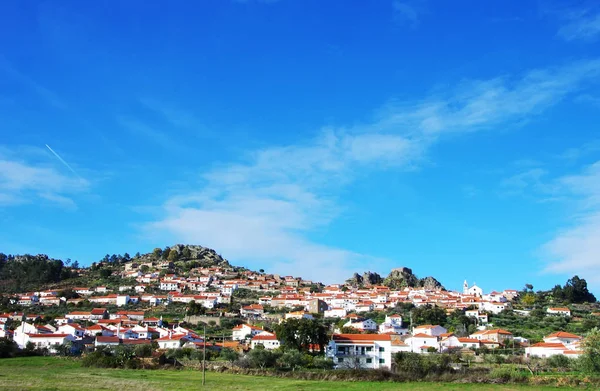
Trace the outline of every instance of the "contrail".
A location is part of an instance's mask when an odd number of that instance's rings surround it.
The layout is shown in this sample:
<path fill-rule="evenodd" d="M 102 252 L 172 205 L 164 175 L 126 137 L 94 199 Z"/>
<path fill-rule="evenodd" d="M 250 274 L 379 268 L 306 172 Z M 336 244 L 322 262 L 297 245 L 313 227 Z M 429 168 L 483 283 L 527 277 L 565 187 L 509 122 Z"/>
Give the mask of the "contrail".
<path fill-rule="evenodd" d="M 60 162 L 64 165 L 75 175 L 79 178 L 81 179 L 81 178 L 73 168 L 57 153 L 47 144 L 45 144 L 45 145 L 56 158 L 60 160 Z"/>

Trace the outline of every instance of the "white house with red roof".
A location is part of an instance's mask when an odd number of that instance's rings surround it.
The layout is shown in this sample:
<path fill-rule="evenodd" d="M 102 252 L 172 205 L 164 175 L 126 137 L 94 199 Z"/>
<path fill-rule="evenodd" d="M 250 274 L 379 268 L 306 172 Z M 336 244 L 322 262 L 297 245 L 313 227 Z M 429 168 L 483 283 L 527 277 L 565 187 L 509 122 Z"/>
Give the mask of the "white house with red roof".
<path fill-rule="evenodd" d="M 264 331 L 262 328 L 254 326 L 247 324 L 240 324 L 242 325 L 235 326 L 232 331 L 232 339 L 237 341 L 245 339 L 249 334 L 251 338 Z"/>
<path fill-rule="evenodd" d="M 436 336 L 436 337 L 441 335 L 447 333 L 447 329 L 439 325 L 423 325 L 419 326 L 413 328 L 413 334 L 425 334 L 431 336 Z"/>
<path fill-rule="evenodd" d="M 571 316 L 571 312 L 569 308 L 565 307 L 549 307 L 546 312 L 551 315 L 558 315 L 570 317 Z"/>
<path fill-rule="evenodd" d="M 264 331 L 254 336 L 251 340 L 251 348 L 253 349 L 257 347 L 258 345 L 262 345 L 265 349 L 271 350 L 276 349 L 280 347 L 280 342 L 275 334 L 268 332 Z"/>
<path fill-rule="evenodd" d="M 408 351 L 409 347 L 396 336 L 377 334 L 333 334 L 332 338 L 329 343 L 326 350 L 326 356 L 333 359 L 336 369 L 355 368 L 365 368 L 369 369 L 384 368 L 391 368 L 393 354 L 400 351 Z"/>

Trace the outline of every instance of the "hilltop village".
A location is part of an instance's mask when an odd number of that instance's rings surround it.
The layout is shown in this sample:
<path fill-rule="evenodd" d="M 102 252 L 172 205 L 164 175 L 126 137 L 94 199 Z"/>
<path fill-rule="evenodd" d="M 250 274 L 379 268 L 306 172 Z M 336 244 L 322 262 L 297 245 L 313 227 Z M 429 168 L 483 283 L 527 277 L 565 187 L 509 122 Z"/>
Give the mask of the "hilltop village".
<path fill-rule="evenodd" d="M 166 258 L 161 250 L 121 262 L 108 258 L 88 268 L 72 269 L 70 278 L 55 285 L 59 287 L 4 294 L 3 307 L 7 312 L 0 314 L 0 337 L 13 341 L 21 349 L 43 349 L 49 354 L 58 354 L 67 349 L 74 352 L 88 352 L 102 346 L 147 345 L 156 351 L 187 348 L 220 350 L 226 348 L 242 352 L 260 348 L 271 350 L 283 347 L 287 342 L 276 333 L 287 323 L 308 321 L 326 326 L 326 339 L 309 346 L 310 351 L 319 351 L 338 368 L 359 365 L 366 368 L 389 368 L 395 353 L 441 354 L 453 351 L 474 355 L 481 351 L 502 350 L 527 357 L 580 356 L 583 335 L 556 329 L 533 341 L 495 323 L 509 316 L 528 319 L 535 310 L 536 315 L 565 322 L 582 316 L 567 306 L 529 306 L 522 304 L 533 293 L 513 289 L 485 292 L 479 287 L 465 282 L 460 292 L 446 290 L 439 284 L 416 279 L 409 268 L 391 271 L 396 280 L 376 278 L 353 278 L 342 284 L 325 285 L 293 276 L 281 276 L 234 267 L 211 250 L 196 246 L 177 245 L 167 249 L 170 253 Z M 205 337 L 201 325 L 210 325 L 214 332 Z M 593 311 L 584 316 L 594 318 L 599 314 Z M 94 279 L 91 275 L 103 275 L 103 280 Z M 84 281 L 97 283 L 70 286 Z M 218 336 L 214 331 L 220 324 Z"/>

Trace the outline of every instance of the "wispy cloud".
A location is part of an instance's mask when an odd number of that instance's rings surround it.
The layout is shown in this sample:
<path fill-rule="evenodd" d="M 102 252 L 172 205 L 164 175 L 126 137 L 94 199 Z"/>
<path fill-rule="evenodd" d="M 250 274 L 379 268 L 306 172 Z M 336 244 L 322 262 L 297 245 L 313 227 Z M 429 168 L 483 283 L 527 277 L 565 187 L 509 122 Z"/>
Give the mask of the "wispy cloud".
<path fill-rule="evenodd" d="M 34 158 L 29 161 L 25 160 L 23 156 L 12 153 L 6 148 L 1 148 L 0 153 L 0 204 L 7 206 L 27 203 L 42 199 L 54 204 L 71 208 L 75 208 L 75 203 L 69 196 L 89 189 L 89 182 L 81 178 L 63 174 L 48 161 L 43 161 Z"/>
<path fill-rule="evenodd" d="M 576 274 L 587 279 L 594 288 L 600 288 L 600 231 L 600 160 L 584 169 L 580 174 L 562 177 L 558 181 L 565 193 L 571 196 L 576 206 L 576 212 L 572 215 L 571 224 L 543 246 L 542 253 L 547 262 L 546 272 L 572 275 Z"/>
<path fill-rule="evenodd" d="M 193 185 L 199 190 L 169 198 L 159 210 L 160 217 L 145 225 L 145 233 L 173 240 L 199 243 L 220 249 L 226 257 L 246 261 L 276 272 L 294 271 L 308 278 L 330 281 L 346 277 L 353 271 L 362 270 L 373 257 L 311 241 L 311 235 L 325 228 L 343 212 L 343 206 L 336 197 L 340 189 L 363 175 L 379 170 L 407 170 L 419 165 L 432 144 L 452 135 L 492 128 L 498 125 L 517 124 L 543 112 L 600 76 L 600 62 L 592 60 L 550 69 L 532 71 L 519 78 L 501 77 L 490 80 L 466 81 L 456 88 L 418 101 L 390 103 L 380 110 L 371 122 L 353 126 L 321 129 L 318 137 L 301 144 L 272 147 L 250 152 L 240 161 L 225 163 L 203 174 L 203 181 Z M 513 186 L 526 186 L 526 179 L 542 176 L 541 172 L 530 172 L 525 176 L 511 180 Z"/>
<path fill-rule="evenodd" d="M 0 71 L 2 71 L 9 76 L 9 77 L 27 87 L 41 98 L 47 103 L 56 108 L 63 110 L 67 108 L 67 104 L 54 92 L 20 71 L 13 66 L 7 59 L 0 55 Z"/>
<path fill-rule="evenodd" d="M 583 41 L 595 41 L 600 35 L 600 9 L 597 7 L 589 8 L 573 9 L 562 13 L 561 15 L 565 20 L 565 24 L 558 30 L 558 36 L 568 41 L 580 40 Z"/>
<path fill-rule="evenodd" d="M 420 14 L 423 12 L 424 6 L 422 1 L 414 2 L 416 1 L 402 0 L 394 0 L 392 4 L 394 19 L 397 23 L 405 25 L 414 28 L 419 25 L 420 21 Z"/>

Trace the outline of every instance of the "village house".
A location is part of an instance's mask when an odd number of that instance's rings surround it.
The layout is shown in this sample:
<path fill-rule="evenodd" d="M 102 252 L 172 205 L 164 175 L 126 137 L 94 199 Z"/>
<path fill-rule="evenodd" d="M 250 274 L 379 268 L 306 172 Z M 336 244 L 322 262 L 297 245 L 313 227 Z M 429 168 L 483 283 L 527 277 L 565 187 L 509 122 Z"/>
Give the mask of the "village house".
<path fill-rule="evenodd" d="M 254 336 L 251 340 L 251 348 L 254 349 L 258 345 L 262 345 L 266 349 L 271 350 L 276 349 L 280 347 L 280 342 L 277 338 L 275 334 L 264 331 Z"/>
<path fill-rule="evenodd" d="M 251 338 L 260 333 L 264 331 L 263 329 L 258 327 L 246 324 L 240 324 L 242 325 L 235 326 L 232 331 L 232 340 L 244 340 L 249 336 Z"/>
<path fill-rule="evenodd" d="M 447 329 L 439 325 L 423 325 L 419 326 L 413 328 L 413 334 L 425 334 L 430 336 L 434 336 L 436 337 L 441 335 L 447 333 Z"/>
<path fill-rule="evenodd" d="M 557 315 L 570 317 L 571 316 L 571 312 L 569 308 L 563 307 L 551 307 L 546 310 L 546 312 L 550 315 Z"/>
<path fill-rule="evenodd" d="M 326 350 L 326 356 L 333 359 L 335 367 L 339 369 L 350 368 L 354 369 L 359 368 L 375 369 L 378 368 L 391 368 L 393 354 L 400 351 L 408 351 L 408 346 L 398 338 L 389 335 L 371 334 L 333 334 L 332 338 L 329 343 Z"/>

